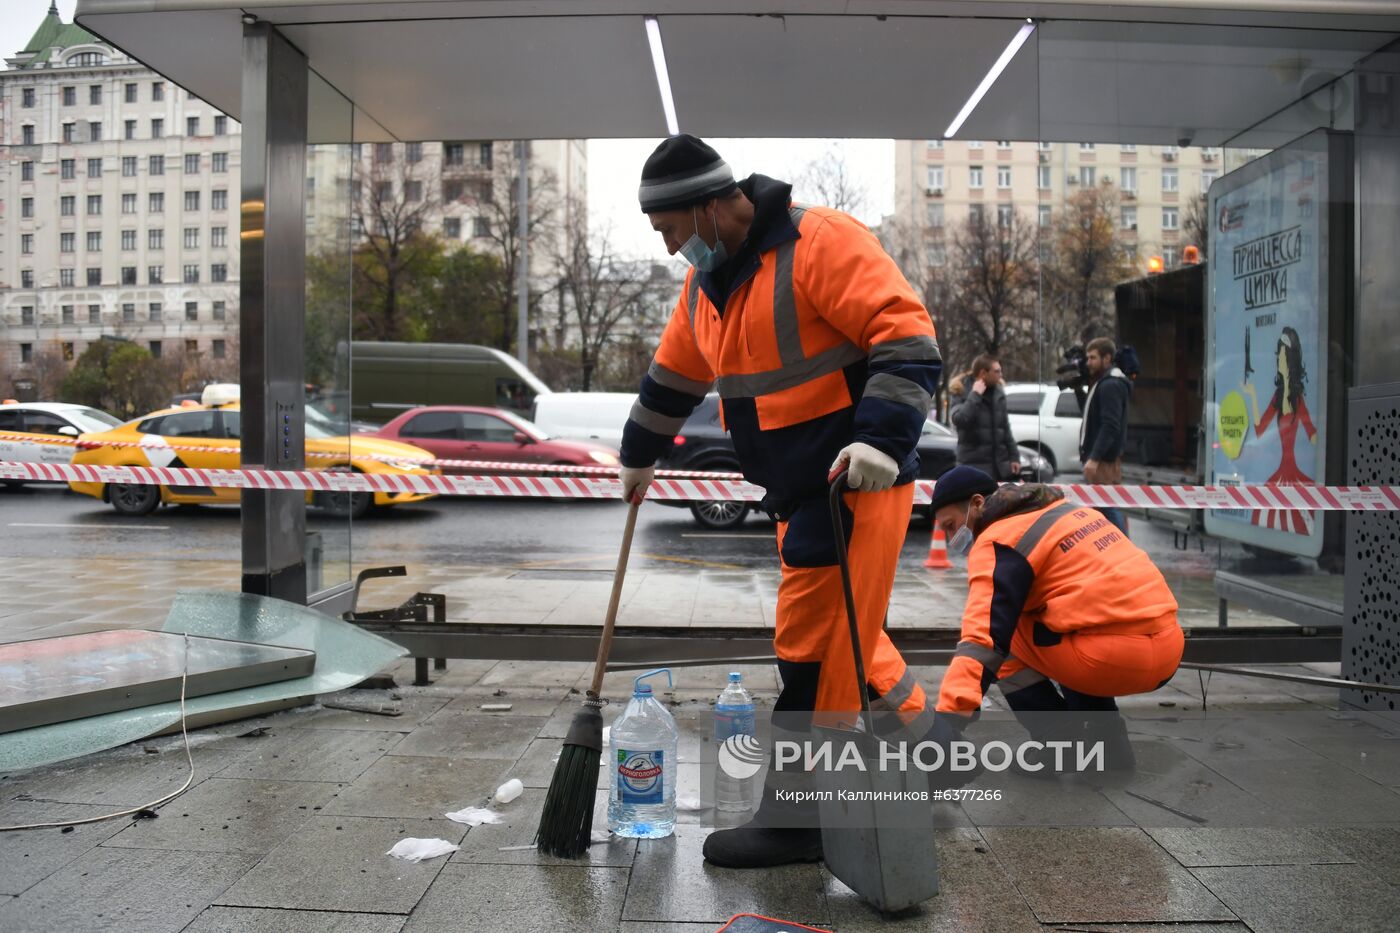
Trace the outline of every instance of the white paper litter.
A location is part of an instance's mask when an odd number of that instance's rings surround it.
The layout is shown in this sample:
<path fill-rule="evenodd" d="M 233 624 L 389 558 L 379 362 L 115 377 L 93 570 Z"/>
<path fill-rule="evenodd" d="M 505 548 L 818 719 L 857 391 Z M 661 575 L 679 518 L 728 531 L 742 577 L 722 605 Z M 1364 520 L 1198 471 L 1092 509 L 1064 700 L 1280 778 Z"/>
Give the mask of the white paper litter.
<path fill-rule="evenodd" d="M 424 860 L 446 855 L 459 850 L 459 846 L 442 839 L 415 838 L 411 837 L 402 840 L 397 843 L 385 854 L 403 860 L 416 863 Z"/>
<path fill-rule="evenodd" d="M 461 810 L 444 814 L 447 819 L 473 827 L 485 824 L 501 823 L 501 815 L 487 808 L 475 807 L 468 807 Z"/>
<path fill-rule="evenodd" d="M 497 803 L 503 804 L 507 804 L 518 798 L 523 793 L 524 787 L 522 782 L 518 779 L 511 779 L 499 786 L 495 794 L 494 799 Z"/>
<path fill-rule="evenodd" d="M 685 811 L 690 812 L 706 809 L 699 797 L 689 796 L 678 796 L 676 799 L 676 807 L 678 811 Z"/>

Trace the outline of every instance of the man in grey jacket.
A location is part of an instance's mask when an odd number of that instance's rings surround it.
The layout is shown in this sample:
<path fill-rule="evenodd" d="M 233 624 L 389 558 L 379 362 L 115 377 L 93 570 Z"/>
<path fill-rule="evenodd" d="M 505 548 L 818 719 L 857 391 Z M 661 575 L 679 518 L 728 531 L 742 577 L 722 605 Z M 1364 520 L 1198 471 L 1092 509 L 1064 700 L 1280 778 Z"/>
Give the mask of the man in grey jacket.
<path fill-rule="evenodd" d="M 958 436 L 956 455 L 958 464 L 976 467 L 998 481 L 1009 481 L 1017 477 L 1020 471 L 1020 456 L 1009 424 L 1001 363 L 989 353 L 975 358 L 971 371 L 972 385 L 952 410 L 951 417 Z"/>

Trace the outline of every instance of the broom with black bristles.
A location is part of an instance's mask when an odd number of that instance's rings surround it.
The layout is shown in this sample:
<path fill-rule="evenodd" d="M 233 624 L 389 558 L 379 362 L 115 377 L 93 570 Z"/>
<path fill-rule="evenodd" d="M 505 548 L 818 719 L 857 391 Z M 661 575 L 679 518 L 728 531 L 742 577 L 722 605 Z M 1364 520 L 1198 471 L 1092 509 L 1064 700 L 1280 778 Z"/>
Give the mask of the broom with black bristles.
<path fill-rule="evenodd" d="M 538 852 L 571 859 L 581 858 L 589 848 L 602 747 L 602 709 L 606 701 L 599 695 L 610 650 L 629 553 L 641 500 L 639 495 L 631 501 L 591 685 L 580 711 L 575 715 L 565 739 L 548 791 L 535 841 Z"/>

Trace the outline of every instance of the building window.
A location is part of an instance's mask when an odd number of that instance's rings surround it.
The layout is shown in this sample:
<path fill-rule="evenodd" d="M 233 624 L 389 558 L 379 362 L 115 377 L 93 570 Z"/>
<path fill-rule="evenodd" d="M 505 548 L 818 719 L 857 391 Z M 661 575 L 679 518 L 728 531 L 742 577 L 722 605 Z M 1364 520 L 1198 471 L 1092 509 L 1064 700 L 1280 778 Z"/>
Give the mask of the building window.
<path fill-rule="evenodd" d="M 227 246 L 227 227 L 221 226 L 211 227 L 211 246 L 217 248 L 222 248 Z"/>
<path fill-rule="evenodd" d="M 34 238 L 33 234 L 21 234 L 21 255 L 31 255 L 33 252 L 34 242 Z"/>
<path fill-rule="evenodd" d="M 125 286 L 133 286 L 137 284 L 137 266 L 123 266 L 121 269 L 121 284 Z"/>
<path fill-rule="evenodd" d="M 211 171 L 214 173 L 226 173 L 228 170 L 228 152 L 217 152 L 211 154 Z"/>
<path fill-rule="evenodd" d="M 1137 211 L 1136 207 L 1121 207 L 1121 226 L 1124 231 L 1135 231 L 1137 228 Z"/>
<path fill-rule="evenodd" d="M 152 175 L 163 175 L 165 170 L 165 163 L 163 155 L 151 155 L 148 159 L 148 172 Z"/>
<path fill-rule="evenodd" d="M 200 155 L 197 153 L 189 153 L 184 156 L 184 173 L 188 175 L 198 174 L 200 169 Z"/>
<path fill-rule="evenodd" d="M 123 122 L 124 130 L 123 135 L 125 140 L 136 140 L 137 121 L 133 119 L 128 119 Z"/>
<path fill-rule="evenodd" d="M 494 183 L 490 179 L 479 182 L 478 200 L 482 203 L 492 203 L 494 199 Z"/>
<path fill-rule="evenodd" d="M 199 248 L 200 230 L 196 227 L 185 227 L 183 233 L 183 245 L 185 249 L 195 249 Z"/>
<path fill-rule="evenodd" d="M 214 211 L 226 211 L 228 208 L 228 193 L 226 189 L 216 189 L 211 191 L 210 209 Z M 196 207 L 198 201 L 196 196 Z"/>
<path fill-rule="evenodd" d="M 211 265 L 210 282 L 221 283 L 227 281 L 227 264 L 221 263 Z"/>
<path fill-rule="evenodd" d="M 221 301 L 216 301 L 212 303 L 212 318 L 216 321 L 223 321 L 225 318 L 225 302 Z"/>
<path fill-rule="evenodd" d="M 86 213 L 91 216 L 100 216 L 102 208 L 102 195 L 88 195 L 86 202 Z"/>
<path fill-rule="evenodd" d="M 76 86 L 64 86 L 61 90 L 61 101 L 64 107 L 76 105 Z"/>
<path fill-rule="evenodd" d="M 101 53 L 93 52 L 84 52 L 72 56 L 64 63 L 69 67 L 75 67 L 98 66 L 105 64 L 105 58 Z"/>
<path fill-rule="evenodd" d="M 101 306 L 97 304 L 88 304 L 88 323 L 93 324 L 101 324 Z"/>
<path fill-rule="evenodd" d="M 154 285 L 163 284 L 163 265 L 153 265 L 148 267 L 148 284 Z"/>
<path fill-rule="evenodd" d="M 185 353 L 192 355 L 197 355 L 199 352 L 197 339 L 185 339 Z"/>
<path fill-rule="evenodd" d="M 227 134 L 227 117 L 222 115 L 214 116 L 214 136 L 222 136 Z"/>
<path fill-rule="evenodd" d="M 226 343 L 224 339 L 214 338 L 211 343 L 211 354 L 214 359 L 224 359 L 226 355 Z"/>
<path fill-rule="evenodd" d="M 1202 170 L 1201 175 L 1200 190 L 1203 195 L 1207 192 L 1213 182 L 1219 178 L 1220 174 L 1219 170 Z"/>
<path fill-rule="evenodd" d="M 75 252 L 75 243 L 76 235 L 72 232 L 62 232 L 60 235 L 60 253 L 71 253 Z"/>
<path fill-rule="evenodd" d="M 162 250 L 163 246 L 164 228 L 152 228 L 148 230 L 148 249 L 153 250 Z"/>
<path fill-rule="evenodd" d="M 1013 222 L 1014 212 L 1014 207 L 1011 205 L 998 205 L 997 210 L 997 222 L 999 227 L 1006 228 L 1011 226 Z"/>
<path fill-rule="evenodd" d="M 65 143 L 74 143 L 76 140 L 74 123 L 69 122 L 62 125 L 62 141 Z"/>
<path fill-rule="evenodd" d="M 422 147 L 421 143 L 415 142 L 406 143 L 405 150 L 405 157 L 407 162 L 411 164 L 416 164 L 422 160 Z"/>
<path fill-rule="evenodd" d="M 162 304 L 159 302 L 150 302 L 148 308 L 148 319 L 153 322 L 158 322 L 162 320 Z"/>
<path fill-rule="evenodd" d="M 32 343 L 21 343 L 20 346 L 21 363 L 30 363 L 32 360 Z"/>
<path fill-rule="evenodd" d="M 137 231 L 132 229 L 121 231 L 121 249 L 124 251 L 134 251 L 137 247 Z"/>
<path fill-rule="evenodd" d="M 1010 166 L 999 166 L 997 170 L 997 183 L 999 189 L 1010 189 L 1012 182 L 1012 171 Z"/>
<path fill-rule="evenodd" d="M 102 85 L 90 85 L 89 90 L 89 105 L 100 105 L 102 102 Z"/>
<path fill-rule="evenodd" d="M 100 177 L 103 170 L 103 158 L 89 158 L 87 161 L 87 174 L 89 178 Z"/>
<path fill-rule="evenodd" d="M 1085 166 L 1079 168 L 1079 182 L 1081 186 L 1090 187 L 1094 186 L 1096 182 L 1096 169 L 1091 166 Z"/>
<path fill-rule="evenodd" d="M 947 250 L 944 244 L 933 244 L 928 247 L 927 255 L 928 265 L 935 267 L 940 267 L 946 264 L 947 258 Z"/>
<path fill-rule="evenodd" d="M 492 143 L 488 141 L 480 144 L 479 151 L 479 162 L 481 166 L 488 168 L 492 167 L 493 163 L 493 147 Z"/>
<path fill-rule="evenodd" d="M 33 161 L 25 161 L 21 163 L 21 180 L 27 182 L 32 182 L 34 179 L 34 165 Z"/>
<path fill-rule="evenodd" d="M 1049 227 L 1051 223 L 1051 207 L 1048 205 L 1038 205 L 1038 222 L 1040 227 Z"/>
<path fill-rule="evenodd" d="M 1125 153 L 1130 152 L 1136 152 L 1137 148 L 1136 144 L 1122 144 L 1120 147 L 1120 151 Z"/>
<path fill-rule="evenodd" d="M 21 270 L 21 287 L 28 289 L 33 288 L 34 279 L 32 270 L 25 269 L 27 270 Z"/>
<path fill-rule="evenodd" d="M 186 136 L 191 137 L 195 137 L 199 135 L 199 116 L 191 116 L 186 118 Z"/>
<path fill-rule="evenodd" d="M 1080 152 L 1093 151 L 1096 149 L 1096 144 L 1082 142 L 1078 144 Z"/>
<path fill-rule="evenodd" d="M 967 148 L 970 150 L 983 150 L 983 141 L 979 140 L 971 140 L 967 142 Z"/>
<path fill-rule="evenodd" d="M 122 167 L 122 177 L 136 177 L 138 173 L 138 166 L 137 157 L 133 156 L 124 156 L 121 163 Z"/>
<path fill-rule="evenodd" d="M 980 166 L 969 166 L 969 187 L 973 189 L 983 189 L 983 168 Z"/>
<path fill-rule="evenodd" d="M 945 209 L 943 203 L 930 203 L 926 205 L 926 214 L 927 226 L 931 228 L 940 229 L 944 227 L 945 221 Z"/>
<path fill-rule="evenodd" d="M 101 248 L 101 232 L 87 232 L 86 243 L 86 249 L 90 252 L 100 252 Z"/>
<path fill-rule="evenodd" d="M 164 196 L 163 192 L 150 192 L 148 198 L 148 212 L 153 213 L 162 213 L 164 208 Z"/>
<path fill-rule="evenodd" d="M 1163 248 L 1163 263 L 1165 269 L 1174 269 L 1178 264 L 1179 257 L 1177 248 L 1172 246 L 1167 246 Z"/>
<path fill-rule="evenodd" d="M 185 320 L 188 322 L 193 322 L 198 320 L 198 307 L 197 302 L 187 301 L 185 304 Z M 197 266 L 196 268 L 196 278 L 197 276 Z"/>
<path fill-rule="evenodd" d="M 137 103 L 138 85 L 135 83 L 126 83 L 124 86 L 124 103 Z"/>
<path fill-rule="evenodd" d="M 200 208 L 200 191 L 186 191 L 184 194 L 184 210 L 188 212 L 197 212 Z"/>
<path fill-rule="evenodd" d="M 90 287 L 97 287 L 101 285 L 101 271 L 100 267 L 90 267 L 85 270 L 86 274 L 86 284 Z"/>
<path fill-rule="evenodd" d="M 31 109 L 35 107 L 36 95 L 34 88 L 24 88 L 22 91 L 22 108 Z"/>
<path fill-rule="evenodd" d="M 183 268 L 183 284 L 198 284 L 199 280 L 199 266 L 196 264 L 186 264 Z"/>
<path fill-rule="evenodd" d="M 1177 192 L 1179 189 L 1179 174 L 1177 169 L 1173 168 L 1162 168 L 1161 180 L 1162 190 L 1164 193 Z"/>
<path fill-rule="evenodd" d="M 1137 171 L 1136 167 L 1129 167 L 1125 166 L 1120 168 L 1120 188 L 1126 192 L 1136 192 L 1137 188 Z"/>
<path fill-rule="evenodd" d="M 444 157 L 444 164 L 450 166 L 460 166 L 464 164 L 464 145 L 460 143 L 443 143 Z"/>
<path fill-rule="evenodd" d="M 21 198 L 21 214 L 22 218 L 33 218 L 34 214 L 34 199 L 30 197 Z"/>
<path fill-rule="evenodd" d="M 76 176 L 76 159 L 60 159 L 60 176 L 62 180 L 73 180 Z"/>
<path fill-rule="evenodd" d="M 26 326 L 32 326 L 35 322 L 34 307 L 25 305 L 21 307 L 21 325 Z"/>
<path fill-rule="evenodd" d="M 153 358 L 159 359 L 162 355 L 162 340 L 150 340 L 148 343 L 149 350 Z"/>
<path fill-rule="evenodd" d="M 393 143 L 376 143 L 374 149 L 374 162 L 382 164 L 388 164 L 393 162 Z"/>
<path fill-rule="evenodd" d="M 71 268 L 60 269 L 59 282 L 61 288 L 71 288 L 75 286 L 75 270 Z"/>
<path fill-rule="evenodd" d="M 443 231 L 446 238 L 453 240 L 461 240 L 461 223 L 459 218 L 445 218 L 443 224 Z"/>
<path fill-rule="evenodd" d="M 159 118 L 151 119 L 151 139 L 158 139 L 163 138 L 164 134 L 164 120 Z"/>
<path fill-rule="evenodd" d="M 74 216 L 76 213 L 76 197 L 71 195 L 60 196 L 60 212 L 61 216 Z"/>
<path fill-rule="evenodd" d="M 421 201 L 423 192 L 422 183 L 418 181 L 408 181 L 404 183 L 404 196 L 406 202 L 416 202 Z"/>
<path fill-rule="evenodd" d="M 1162 230 L 1175 230 L 1179 229 L 1179 209 L 1172 207 L 1168 208 L 1163 208 L 1162 215 Z"/>
<path fill-rule="evenodd" d="M 61 343 L 61 352 L 63 360 L 70 362 L 74 359 L 74 343 L 70 341 Z"/>
<path fill-rule="evenodd" d="M 151 97 L 151 101 L 162 101 L 164 98 L 164 82 L 158 81 L 152 82 Z"/>
<path fill-rule="evenodd" d="M 137 195 L 134 193 L 126 193 L 122 195 L 122 206 L 121 211 L 123 214 L 134 215 L 137 211 Z"/>
<path fill-rule="evenodd" d="M 122 303 L 122 321 L 129 323 L 135 321 L 135 303 Z"/>
<path fill-rule="evenodd" d="M 984 206 L 980 204 L 974 204 L 969 206 L 968 222 L 973 226 L 981 226 L 985 219 L 984 210 Z"/>
<path fill-rule="evenodd" d="M 1040 190 L 1049 190 L 1051 187 L 1051 167 L 1048 165 L 1037 165 L 1037 188 Z"/>
<path fill-rule="evenodd" d="M 473 236 L 478 237 L 488 237 L 491 235 L 490 222 L 488 218 L 482 216 L 478 216 L 474 218 Z"/>
<path fill-rule="evenodd" d="M 61 305 L 61 324 L 75 324 L 74 305 Z"/>
<path fill-rule="evenodd" d="M 464 191 L 464 183 L 460 180 L 447 180 L 443 182 L 443 201 L 447 203 L 452 203 L 458 201 L 462 198 Z"/>

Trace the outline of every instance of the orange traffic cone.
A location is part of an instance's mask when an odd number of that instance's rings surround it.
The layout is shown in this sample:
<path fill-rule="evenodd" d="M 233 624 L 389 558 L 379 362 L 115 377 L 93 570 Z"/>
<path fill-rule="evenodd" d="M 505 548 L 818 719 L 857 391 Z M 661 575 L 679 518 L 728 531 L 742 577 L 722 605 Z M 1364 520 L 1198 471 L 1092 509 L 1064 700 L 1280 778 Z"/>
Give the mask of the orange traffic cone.
<path fill-rule="evenodd" d="M 947 556 L 946 540 L 942 529 L 935 522 L 932 534 L 929 554 L 923 567 L 931 569 L 951 569 L 952 565 Z"/>

